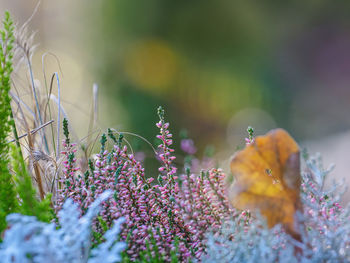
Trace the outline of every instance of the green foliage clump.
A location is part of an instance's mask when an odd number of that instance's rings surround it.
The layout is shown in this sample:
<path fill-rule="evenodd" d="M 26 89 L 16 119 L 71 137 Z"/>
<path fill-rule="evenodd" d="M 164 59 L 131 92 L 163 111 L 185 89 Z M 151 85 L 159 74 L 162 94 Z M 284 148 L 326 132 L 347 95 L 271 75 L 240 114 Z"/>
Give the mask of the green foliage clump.
<path fill-rule="evenodd" d="M 36 192 L 33 186 L 31 177 L 26 169 L 26 165 L 21 154 L 20 153 L 20 149 L 14 145 L 11 145 L 11 163 L 14 175 L 14 179 L 16 183 L 15 190 L 18 194 L 19 199 L 18 204 L 18 212 L 24 215 L 35 216 L 37 217 L 39 221 L 48 222 L 54 217 L 54 213 L 52 208 L 50 207 L 51 203 L 51 193 L 46 195 L 45 199 L 39 201 L 36 197 Z"/>
<path fill-rule="evenodd" d="M 15 40 L 14 33 L 14 26 L 11 18 L 9 12 L 5 12 L 5 18 L 3 22 L 3 30 L 0 30 L 1 39 L 0 52 L 0 143 L 0 234 L 6 229 L 6 216 L 11 213 L 20 213 L 26 215 L 31 215 L 35 216 L 42 221 L 49 222 L 53 217 L 53 211 L 50 206 L 51 204 L 51 194 L 47 195 L 43 201 L 38 201 L 36 197 L 36 192 L 33 186 L 31 177 L 27 170 L 20 148 L 16 145 L 9 145 L 7 138 L 12 126 L 15 133 L 15 125 L 12 113 L 11 104 L 11 98 L 9 94 L 11 86 L 11 74 L 13 70 L 13 48 Z M 12 170 L 10 172 L 10 161 Z"/>
<path fill-rule="evenodd" d="M 9 12 L 5 12 L 5 17 L 3 24 L 4 29 L 0 31 L 1 38 L 0 51 L 0 125 L 0 199 L 0 234 L 6 227 L 6 222 L 5 218 L 7 214 L 12 213 L 16 210 L 16 195 L 12 181 L 11 175 L 8 167 L 9 161 L 9 146 L 7 141 L 7 137 L 10 132 L 13 119 L 10 118 L 12 113 L 10 104 L 11 100 L 9 95 L 10 87 L 10 76 L 13 70 L 12 62 L 13 56 L 14 32 L 14 27 Z"/>

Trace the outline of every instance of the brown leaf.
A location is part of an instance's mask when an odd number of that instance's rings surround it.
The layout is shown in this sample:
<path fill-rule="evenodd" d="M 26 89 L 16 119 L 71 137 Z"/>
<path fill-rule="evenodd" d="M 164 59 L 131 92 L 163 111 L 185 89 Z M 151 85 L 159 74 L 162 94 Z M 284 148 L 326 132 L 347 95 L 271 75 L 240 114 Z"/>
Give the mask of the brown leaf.
<path fill-rule="evenodd" d="M 295 228 L 294 221 L 295 212 L 301 209 L 300 198 L 299 196 L 301 179 L 300 172 L 300 167 L 299 148 L 297 144 L 289 134 L 284 129 L 276 129 L 271 131 L 264 136 L 257 137 L 254 142 L 241 151 L 236 153 L 231 162 L 231 169 L 234 179 L 228 190 L 230 203 L 238 209 L 246 210 L 248 209 L 253 212 L 259 211 L 266 218 L 269 228 L 279 223 L 283 224 L 287 232 L 295 237 L 299 236 Z"/>

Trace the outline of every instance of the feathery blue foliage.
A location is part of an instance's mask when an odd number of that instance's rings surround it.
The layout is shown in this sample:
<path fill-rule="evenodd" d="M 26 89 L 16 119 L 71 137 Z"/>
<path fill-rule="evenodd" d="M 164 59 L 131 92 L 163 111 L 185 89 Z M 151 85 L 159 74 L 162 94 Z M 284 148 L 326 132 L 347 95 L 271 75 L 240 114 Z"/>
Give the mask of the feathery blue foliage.
<path fill-rule="evenodd" d="M 91 250 L 91 229 L 93 220 L 97 215 L 100 209 L 100 204 L 109 198 L 111 193 L 106 191 L 90 206 L 87 213 L 83 217 L 79 218 L 79 211 L 77 205 L 73 203 L 70 199 L 66 201 L 62 209 L 58 214 L 59 220 L 59 228 L 53 223 L 50 224 L 38 221 L 36 217 L 17 214 L 11 214 L 7 216 L 7 219 L 10 229 L 5 232 L 5 237 L 3 242 L 0 246 L 0 254 L 1 262 L 6 263 L 44 263 L 48 262 L 57 263 L 63 262 L 80 263 L 95 263 L 100 262 L 111 263 L 120 262 L 121 258 L 121 253 L 125 247 L 125 242 L 118 242 L 118 236 L 123 219 L 119 219 L 114 223 L 113 227 L 106 232 L 104 236 L 105 242 Z"/>

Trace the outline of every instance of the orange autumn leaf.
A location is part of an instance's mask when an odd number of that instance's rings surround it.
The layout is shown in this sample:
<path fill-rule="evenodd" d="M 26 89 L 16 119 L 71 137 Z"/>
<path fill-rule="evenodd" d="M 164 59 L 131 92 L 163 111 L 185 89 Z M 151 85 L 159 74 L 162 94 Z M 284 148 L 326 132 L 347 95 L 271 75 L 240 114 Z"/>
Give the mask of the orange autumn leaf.
<path fill-rule="evenodd" d="M 301 180 L 300 169 L 299 148 L 297 144 L 289 134 L 284 129 L 275 129 L 263 136 L 256 137 L 254 142 L 246 146 L 246 148 L 236 153 L 231 162 L 231 170 L 234 177 L 234 182 L 228 188 L 229 199 L 233 206 L 239 209 L 255 212 L 259 211 L 266 219 L 269 227 L 273 226 L 280 223 L 285 227 L 286 231 L 296 237 L 298 235 L 294 225 L 294 218 L 295 212 L 301 208 L 299 193 Z"/>

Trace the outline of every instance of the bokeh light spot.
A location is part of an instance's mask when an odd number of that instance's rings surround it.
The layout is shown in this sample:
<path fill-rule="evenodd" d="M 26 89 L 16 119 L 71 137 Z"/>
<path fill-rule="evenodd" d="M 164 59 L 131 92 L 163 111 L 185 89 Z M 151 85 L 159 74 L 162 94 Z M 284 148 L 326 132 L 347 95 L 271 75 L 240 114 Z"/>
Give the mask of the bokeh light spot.
<path fill-rule="evenodd" d="M 134 45 L 126 55 L 124 67 L 127 77 L 132 83 L 141 88 L 158 91 L 165 88 L 172 83 L 178 68 L 178 60 L 176 54 L 170 46 L 159 40 L 147 40 Z"/>

